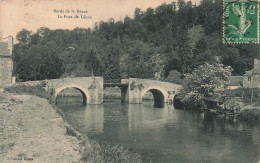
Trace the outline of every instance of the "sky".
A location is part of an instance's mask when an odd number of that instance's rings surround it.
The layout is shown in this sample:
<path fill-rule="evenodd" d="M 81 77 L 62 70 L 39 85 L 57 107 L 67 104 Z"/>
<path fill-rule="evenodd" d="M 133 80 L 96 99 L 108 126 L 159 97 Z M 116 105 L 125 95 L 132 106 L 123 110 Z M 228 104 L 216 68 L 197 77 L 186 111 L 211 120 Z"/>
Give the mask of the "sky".
<path fill-rule="evenodd" d="M 125 16 L 133 17 L 134 10 L 138 7 L 144 10 L 150 7 L 154 8 L 160 5 L 164 2 L 168 4 L 175 0 L 0 0 L 0 27 L 1 37 L 6 37 L 10 35 L 14 37 L 20 30 L 24 28 L 30 30 L 34 32 L 41 27 L 46 27 L 52 29 L 73 29 L 77 27 L 84 28 L 93 28 L 95 22 L 106 21 L 113 17 L 116 20 L 123 20 Z M 195 2 L 198 4 L 200 0 L 191 0 L 194 4 Z M 77 10 L 81 11 L 83 13 L 77 13 Z M 71 13 L 73 9 L 74 13 Z"/>

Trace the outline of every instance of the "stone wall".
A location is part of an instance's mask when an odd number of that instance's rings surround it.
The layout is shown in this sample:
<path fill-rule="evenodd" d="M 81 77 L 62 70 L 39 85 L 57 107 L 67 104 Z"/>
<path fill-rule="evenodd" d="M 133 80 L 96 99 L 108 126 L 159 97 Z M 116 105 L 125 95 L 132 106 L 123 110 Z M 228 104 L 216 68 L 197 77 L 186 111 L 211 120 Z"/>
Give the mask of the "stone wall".
<path fill-rule="evenodd" d="M 12 82 L 12 74 L 13 68 L 12 55 L 13 43 L 13 39 L 10 35 L 5 43 L 3 39 L 2 41 L 4 42 L 0 42 L 0 87 L 2 87 L 7 84 L 11 84 Z"/>
<path fill-rule="evenodd" d="M 253 77 L 253 82 L 254 80 L 253 84 L 254 82 L 253 87 L 259 87 L 260 89 L 260 74 L 255 74 Z"/>

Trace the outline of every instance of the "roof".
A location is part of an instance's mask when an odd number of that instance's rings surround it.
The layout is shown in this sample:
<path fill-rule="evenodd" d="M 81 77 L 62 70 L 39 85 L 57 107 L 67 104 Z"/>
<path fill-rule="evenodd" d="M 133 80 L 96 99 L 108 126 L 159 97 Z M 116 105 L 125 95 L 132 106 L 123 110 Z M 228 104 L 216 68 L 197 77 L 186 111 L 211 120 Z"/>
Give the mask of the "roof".
<path fill-rule="evenodd" d="M 252 76 L 253 74 L 252 70 L 248 71 L 245 71 L 245 74 L 242 76 Z"/>
<path fill-rule="evenodd" d="M 224 102 L 224 104 L 228 105 L 232 105 L 230 106 L 237 104 L 239 104 L 241 102 L 241 98 L 239 97 L 231 97 L 227 98 Z"/>
<path fill-rule="evenodd" d="M 230 78 L 230 82 L 226 85 L 231 86 L 240 86 L 240 85 L 243 81 L 243 76 L 231 76 Z"/>

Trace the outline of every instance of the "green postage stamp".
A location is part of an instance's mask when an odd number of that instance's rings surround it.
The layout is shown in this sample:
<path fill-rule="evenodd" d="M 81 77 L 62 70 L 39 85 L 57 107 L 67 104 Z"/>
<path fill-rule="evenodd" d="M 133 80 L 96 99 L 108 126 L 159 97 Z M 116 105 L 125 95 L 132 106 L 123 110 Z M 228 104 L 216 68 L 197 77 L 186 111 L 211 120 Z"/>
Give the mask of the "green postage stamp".
<path fill-rule="evenodd" d="M 259 43 L 259 4 L 260 0 L 223 0 L 223 42 L 226 43 Z"/>

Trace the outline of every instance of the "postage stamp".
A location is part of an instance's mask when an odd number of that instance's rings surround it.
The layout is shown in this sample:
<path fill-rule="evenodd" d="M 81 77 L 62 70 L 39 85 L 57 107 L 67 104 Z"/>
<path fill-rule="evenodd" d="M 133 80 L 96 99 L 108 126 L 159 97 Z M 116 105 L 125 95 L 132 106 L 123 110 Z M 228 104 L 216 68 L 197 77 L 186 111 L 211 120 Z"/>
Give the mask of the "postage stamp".
<path fill-rule="evenodd" d="M 257 0 L 224 0 L 223 3 L 223 42 L 226 43 L 259 43 L 259 1 Z"/>

